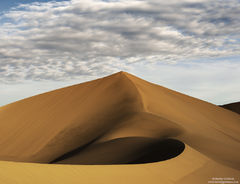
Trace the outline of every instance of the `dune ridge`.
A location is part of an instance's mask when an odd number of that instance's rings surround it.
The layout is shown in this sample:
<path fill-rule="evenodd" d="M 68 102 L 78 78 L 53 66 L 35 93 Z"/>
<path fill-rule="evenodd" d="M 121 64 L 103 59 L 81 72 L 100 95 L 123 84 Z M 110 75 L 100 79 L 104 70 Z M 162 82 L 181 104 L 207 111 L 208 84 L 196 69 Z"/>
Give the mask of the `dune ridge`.
<path fill-rule="evenodd" d="M 66 164 L 77 165 L 65 167 L 81 173 L 81 169 L 86 169 L 88 173 L 94 172 L 96 177 L 101 177 L 95 171 L 103 169 L 112 174 L 111 178 L 125 176 L 128 169 L 124 166 L 114 165 L 110 167 L 105 164 L 131 164 L 136 171 L 132 180 L 124 181 L 127 183 L 136 182 L 138 175 L 142 174 L 148 177 L 152 177 L 150 183 L 158 183 L 160 178 L 165 183 L 192 183 L 197 178 L 201 181 L 207 182 L 211 175 L 226 175 L 237 178 L 240 173 L 240 157 L 237 150 L 240 150 L 240 115 L 212 104 L 143 80 L 126 72 L 120 72 L 110 76 L 80 84 L 56 90 L 35 96 L 4 106 L 0 108 L 0 159 L 5 167 L 10 167 L 19 172 L 18 164 L 22 165 L 26 169 L 34 167 L 33 171 L 27 171 L 42 181 L 36 173 L 42 169 L 38 164 L 28 164 L 7 162 L 8 161 L 43 163 L 53 163 L 42 166 L 57 174 L 63 172 L 65 165 L 55 168 L 55 164 Z M 145 168 L 154 173 L 158 173 L 159 176 L 154 176 L 144 173 Z M 99 180 L 91 180 L 87 183 L 104 182 L 103 178 Z M 165 169 L 171 170 L 176 174 L 166 174 Z M 140 164 L 140 170 L 136 169 L 135 164 Z M 94 167 L 84 166 L 89 164 L 98 166 Z M 0 181 L 5 178 L 0 173 Z M 70 172 L 66 176 L 69 180 Z M 8 176 L 7 170 L 3 172 Z M 74 182 L 82 180 L 77 178 Z M 218 172 L 213 168 L 218 167 Z M 80 174 L 80 178 L 86 178 Z M 26 173 L 21 172 L 24 176 Z"/>
<path fill-rule="evenodd" d="M 232 103 L 223 105 L 220 106 L 226 109 L 230 110 L 239 114 L 240 114 L 240 102 L 234 102 L 236 103 Z"/>

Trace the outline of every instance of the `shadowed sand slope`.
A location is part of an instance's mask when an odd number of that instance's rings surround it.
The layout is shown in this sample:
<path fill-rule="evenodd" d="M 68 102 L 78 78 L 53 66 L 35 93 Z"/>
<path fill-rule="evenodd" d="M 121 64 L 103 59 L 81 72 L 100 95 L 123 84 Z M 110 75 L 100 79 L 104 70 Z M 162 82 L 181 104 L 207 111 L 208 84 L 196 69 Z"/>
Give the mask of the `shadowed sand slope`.
<path fill-rule="evenodd" d="M 98 144 L 92 144 L 87 147 L 82 148 L 79 150 L 75 150 L 66 154 L 52 162 L 53 163 L 83 164 L 135 164 L 148 163 L 166 160 L 178 156 L 184 150 L 185 146 L 182 142 L 176 140 L 170 139 L 165 139 L 161 141 L 152 138 L 134 137 L 130 137 L 128 138 L 120 138 Z"/>
<path fill-rule="evenodd" d="M 227 104 L 220 106 L 226 109 L 230 110 L 239 114 L 240 114 L 240 102 L 237 102 L 233 103 Z"/>
<path fill-rule="evenodd" d="M 110 76 L 89 82 L 60 89 L 32 97 L 4 106 L 0 108 L 0 160 L 6 160 L 1 163 L 3 170 L 3 175 L 0 167 L 0 182 L 10 183 L 35 183 L 37 178 L 44 183 L 64 183 L 67 179 L 69 183 L 76 183 L 80 181 L 87 181 L 87 183 L 111 183 L 120 177 L 128 177 L 130 171 L 132 179 L 121 179 L 116 183 L 137 183 L 157 183 L 161 180 L 164 184 L 171 183 L 199 183 L 194 180 L 199 178 L 206 183 L 210 177 L 226 177 L 237 177 L 240 173 L 240 115 L 220 107 L 148 82 L 124 72 L 120 72 Z M 8 178 L 11 171 L 22 174 L 19 180 Z M 50 165 L 6 162 L 13 161 L 44 163 L 55 163 Z M 54 164 L 84 164 L 78 166 L 58 165 Z M 105 165 L 108 164 L 132 164 L 127 166 L 123 165 Z M 104 172 L 109 172 L 109 178 L 105 178 Z M 101 164 L 98 166 L 85 166 L 88 164 Z M 51 179 L 47 175 L 47 171 L 52 173 Z M 34 179 L 26 180 L 28 174 Z M 64 176 L 57 178 L 60 174 L 64 172 Z M 94 179 L 88 178 L 94 174 Z M 25 168 L 20 171 L 20 167 Z M 171 170 L 171 174 L 166 174 Z"/>

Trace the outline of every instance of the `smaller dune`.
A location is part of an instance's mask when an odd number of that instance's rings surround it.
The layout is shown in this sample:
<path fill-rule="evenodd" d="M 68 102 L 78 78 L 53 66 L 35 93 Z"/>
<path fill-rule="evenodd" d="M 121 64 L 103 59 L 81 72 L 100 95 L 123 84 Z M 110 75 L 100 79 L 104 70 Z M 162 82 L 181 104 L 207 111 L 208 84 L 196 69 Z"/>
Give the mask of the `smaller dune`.
<path fill-rule="evenodd" d="M 227 104 L 220 106 L 222 107 L 229 110 L 237 113 L 240 114 L 240 102 L 237 102 L 233 103 Z"/>

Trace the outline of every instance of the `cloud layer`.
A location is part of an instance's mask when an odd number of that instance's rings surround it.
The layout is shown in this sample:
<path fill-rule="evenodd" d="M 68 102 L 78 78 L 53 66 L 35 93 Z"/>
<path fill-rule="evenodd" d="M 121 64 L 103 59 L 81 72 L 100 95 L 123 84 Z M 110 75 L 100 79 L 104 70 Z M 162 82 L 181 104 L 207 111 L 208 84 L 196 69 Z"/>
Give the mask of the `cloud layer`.
<path fill-rule="evenodd" d="M 142 63 L 148 64 L 162 62 L 169 63 L 180 62 L 193 59 L 231 57 L 240 55 L 240 0 L 185 0 L 181 1 L 177 0 L 160 1 L 148 0 L 121 0 L 117 1 L 85 0 L 72 0 L 70 1 L 22 4 L 8 12 L 3 13 L 0 18 L 0 82 L 4 83 L 28 80 L 66 80 L 84 76 L 93 76 L 107 74 L 120 70 L 129 70 L 133 64 Z"/>

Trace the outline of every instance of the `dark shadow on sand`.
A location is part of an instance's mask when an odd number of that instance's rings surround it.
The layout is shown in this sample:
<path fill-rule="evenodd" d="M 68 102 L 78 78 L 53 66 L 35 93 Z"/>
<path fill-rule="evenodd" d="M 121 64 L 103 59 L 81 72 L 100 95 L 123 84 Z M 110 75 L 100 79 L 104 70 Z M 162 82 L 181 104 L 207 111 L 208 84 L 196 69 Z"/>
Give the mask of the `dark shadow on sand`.
<path fill-rule="evenodd" d="M 94 165 L 120 164 L 139 164 L 157 162 L 167 160 L 176 157 L 184 151 L 185 147 L 184 143 L 180 141 L 173 139 L 155 140 L 157 139 L 142 137 L 126 137 L 124 138 L 119 138 L 111 140 L 106 142 L 100 143 L 94 143 L 94 141 L 82 147 L 69 152 L 57 158 L 49 163 L 60 164 L 71 164 Z"/>

